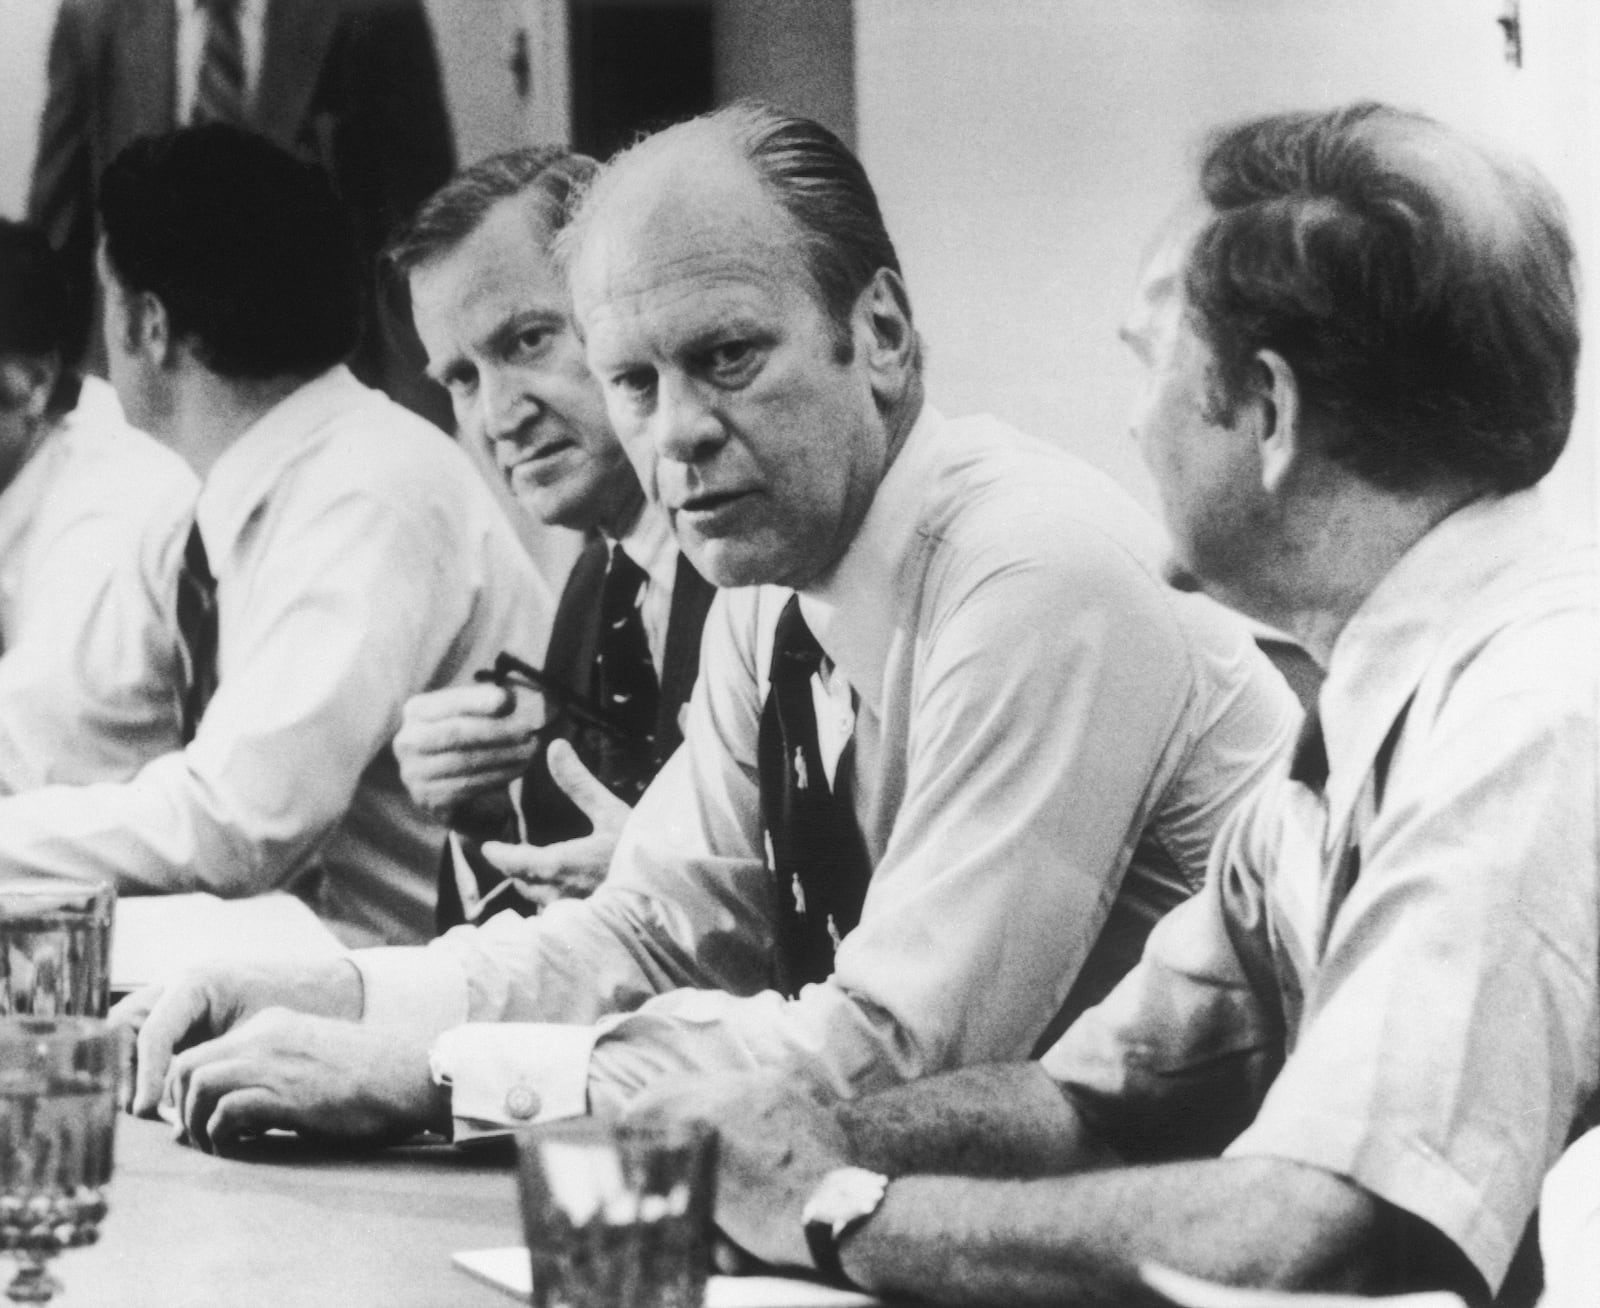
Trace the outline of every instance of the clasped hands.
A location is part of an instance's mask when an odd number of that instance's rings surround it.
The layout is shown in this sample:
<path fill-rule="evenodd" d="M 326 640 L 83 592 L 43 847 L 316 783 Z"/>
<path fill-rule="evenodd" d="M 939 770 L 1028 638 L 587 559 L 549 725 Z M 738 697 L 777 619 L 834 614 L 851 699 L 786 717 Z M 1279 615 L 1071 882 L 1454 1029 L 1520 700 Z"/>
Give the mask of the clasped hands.
<path fill-rule="evenodd" d="M 544 717 L 542 703 L 535 693 L 490 683 L 474 683 L 414 696 L 405 706 L 402 725 L 393 742 L 404 785 L 420 807 L 447 821 L 462 805 L 521 776 L 536 753 Z M 541 905 L 558 898 L 586 896 L 602 881 L 629 809 L 586 769 L 567 741 L 558 739 L 551 742 L 545 759 L 552 778 L 593 823 L 593 834 L 557 844 L 538 846 L 489 841 L 480 846 L 483 857 L 507 877 L 522 896 Z"/>

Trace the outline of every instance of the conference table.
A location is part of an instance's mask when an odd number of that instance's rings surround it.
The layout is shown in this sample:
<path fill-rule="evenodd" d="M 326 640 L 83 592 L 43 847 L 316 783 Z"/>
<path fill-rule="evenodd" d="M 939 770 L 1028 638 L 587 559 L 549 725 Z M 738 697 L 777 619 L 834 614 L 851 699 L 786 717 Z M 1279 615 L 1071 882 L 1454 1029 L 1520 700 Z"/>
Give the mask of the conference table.
<path fill-rule="evenodd" d="M 168 1124 L 122 1117 L 118 1120 L 114 1177 L 108 1192 L 109 1210 L 96 1246 L 66 1252 L 54 1264 L 65 1291 L 54 1300 L 64 1308 L 93 1305 L 114 1308 L 429 1308 L 511 1308 L 512 1298 L 453 1267 L 452 1252 L 521 1243 L 515 1182 L 509 1146 L 476 1151 L 443 1144 L 415 1144 L 369 1152 L 342 1152 L 286 1134 L 262 1138 L 237 1157 L 218 1158 L 174 1142 Z"/>

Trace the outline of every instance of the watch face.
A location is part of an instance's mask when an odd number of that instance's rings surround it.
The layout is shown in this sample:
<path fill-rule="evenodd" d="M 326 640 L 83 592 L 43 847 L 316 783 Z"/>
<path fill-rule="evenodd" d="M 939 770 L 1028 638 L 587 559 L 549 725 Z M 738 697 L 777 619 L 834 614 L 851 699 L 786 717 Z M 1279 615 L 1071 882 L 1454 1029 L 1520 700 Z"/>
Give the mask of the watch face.
<path fill-rule="evenodd" d="M 888 1183 L 888 1177 L 862 1168 L 848 1167 L 834 1170 L 826 1175 L 805 1207 L 802 1217 L 806 1223 L 818 1222 L 828 1225 L 836 1238 L 842 1235 L 846 1227 L 871 1215 L 882 1202 Z"/>
<path fill-rule="evenodd" d="M 844 1271 L 839 1255 L 839 1242 L 877 1210 L 886 1193 L 888 1177 L 861 1168 L 847 1167 L 827 1173 L 801 1212 L 806 1242 L 816 1268 L 826 1281 L 852 1288 L 853 1283 Z"/>

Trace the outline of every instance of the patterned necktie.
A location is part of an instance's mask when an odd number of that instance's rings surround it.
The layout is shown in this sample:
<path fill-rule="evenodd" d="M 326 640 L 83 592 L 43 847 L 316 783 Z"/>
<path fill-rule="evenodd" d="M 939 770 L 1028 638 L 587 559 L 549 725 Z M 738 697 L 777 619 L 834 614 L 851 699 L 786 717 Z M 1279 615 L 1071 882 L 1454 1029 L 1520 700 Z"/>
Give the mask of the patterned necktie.
<path fill-rule="evenodd" d="M 239 0 L 199 0 L 206 17 L 205 37 L 200 60 L 190 122 L 196 124 L 216 121 L 237 124 L 244 122 L 245 88 L 243 49 L 238 17 Z"/>
<path fill-rule="evenodd" d="M 872 868 L 844 785 L 845 758 L 836 771 L 837 794 L 829 785 L 821 756 L 811 679 L 820 669 L 823 653 L 800 612 L 798 596 L 790 597 L 776 628 L 770 673 L 770 688 L 759 723 L 758 770 L 762 814 L 769 842 L 769 857 L 777 884 L 779 965 L 778 989 L 791 997 L 805 984 L 823 981 L 832 973 L 836 947 L 858 922 Z"/>
<path fill-rule="evenodd" d="M 612 547 L 601 596 L 601 623 L 596 647 L 595 688 L 600 706 L 630 732 L 627 741 L 605 732 L 591 732 L 597 778 L 628 804 L 636 803 L 654 774 L 654 732 L 660 697 L 660 686 L 651 655 L 639 603 L 640 592 L 648 576 L 619 545 Z"/>
<path fill-rule="evenodd" d="M 219 632 L 215 579 L 212 575 L 197 522 L 191 528 L 186 544 L 183 564 L 178 574 L 177 621 L 180 635 L 187 658 L 187 682 L 182 704 L 182 738 L 185 744 L 194 738 L 198 725 L 217 684 L 217 656 Z"/>

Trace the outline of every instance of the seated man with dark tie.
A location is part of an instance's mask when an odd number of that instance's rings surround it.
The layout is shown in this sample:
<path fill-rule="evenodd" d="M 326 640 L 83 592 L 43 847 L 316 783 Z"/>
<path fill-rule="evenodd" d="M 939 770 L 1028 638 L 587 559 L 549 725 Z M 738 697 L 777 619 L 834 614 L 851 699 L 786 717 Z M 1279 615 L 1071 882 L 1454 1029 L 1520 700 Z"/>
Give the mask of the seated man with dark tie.
<path fill-rule="evenodd" d="M 182 459 L 127 424 L 108 383 L 79 373 L 82 344 L 65 266 L 36 227 L 0 220 L 0 795 L 52 784 L 127 780 L 146 762 L 179 746 L 181 665 L 173 627 L 172 596 L 198 482 Z"/>
<path fill-rule="evenodd" d="M 1152 922 L 1193 891 L 1219 824 L 1288 746 L 1298 715 L 1287 689 L 1225 611 L 1163 585 L 1159 532 L 1123 491 L 1072 456 L 987 418 L 946 419 L 924 401 L 920 343 L 893 247 L 861 165 L 828 131 L 808 120 L 741 105 L 650 137 L 601 171 L 563 237 L 577 321 L 618 438 L 692 563 L 717 586 L 682 743 L 629 816 L 605 881 L 591 897 L 449 933 L 423 949 L 361 951 L 326 968 L 201 972 L 127 1002 L 119 1017 L 142 1027 L 137 1111 L 172 1097 L 192 1138 L 211 1148 L 268 1125 L 380 1135 L 429 1125 L 460 1130 L 616 1108 L 666 1072 L 774 1066 L 854 1094 L 977 1061 L 1025 1056 L 1129 966 Z"/>
<path fill-rule="evenodd" d="M 532 147 L 491 157 L 464 170 L 426 202 L 389 249 L 390 264 L 409 281 L 412 311 L 434 378 L 449 390 L 462 437 L 489 442 L 514 497 L 543 523 L 591 533 L 560 599 L 541 671 L 560 688 L 544 703 L 534 687 L 460 686 L 430 692 L 409 701 L 395 747 L 403 778 L 416 801 L 457 826 L 441 874 L 438 920 L 441 930 L 509 907 L 531 912 L 541 900 L 591 891 L 608 866 L 616 829 L 681 739 L 679 719 L 697 677 L 701 628 L 714 591 L 679 552 L 665 513 L 648 501 L 613 431 L 571 320 L 570 295 L 550 249 L 595 168 L 593 161 L 556 147 Z M 502 802 L 511 781 L 513 812 Z M 498 836 L 481 846 L 473 835 Z"/>
<path fill-rule="evenodd" d="M 184 745 L 152 761 L 125 783 L 40 789 L 0 802 L 0 873 L 111 879 L 126 893 L 206 890 L 233 897 L 284 887 L 303 897 L 348 944 L 405 943 L 432 935 L 441 826 L 406 795 L 390 745 L 410 696 L 470 678 L 502 649 L 537 647 L 547 630 L 549 606 L 531 563 L 471 461 L 435 428 L 355 379 L 341 364 L 359 329 L 361 271 L 348 225 L 324 172 L 239 129 L 214 124 L 135 142 L 108 169 L 100 187 L 104 238 L 99 256 L 111 372 L 130 419 L 181 455 L 202 479 L 175 609 L 188 652 Z"/>
<path fill-rule="evenodd" d="M 1153 266 L 1125 336 L 1147 373 L 1134 421 L 1184 568 L 1222 600 L 1300 638 L 1328 672 L 1291 766 L 1236 810 L 1214 851 L 1205 889 L 1158 924 L 1136 969 L 1038 1062 L 969 1069 L 846 1104 L 770 1076 L 691 1079 L 634 1108 L 639 1116 L 705 1115 L 719 1130 L 719 1220 L 738 1245 L 771 1262 L 811 1267 L 892 1298 L 958 1304 L 1150 1304 L 1140 1268 L 1151 1263 L 1234 1285 L 1379 1292 L 1449 1287 L 1475 1303 L 1532 1304 L 1526 1247 L 1541 1181 L 1600 1081 L 1600 582 L 1595 553 L 1539 487 L 1568 440 L 1574 409 L 1579 320 L 1570 241 L 1556 196 L 1534 170 L 1420 116 L 1372 105 L 1254 120 L 1218 136 L 1201 165 L 1202 208 Z"/>

